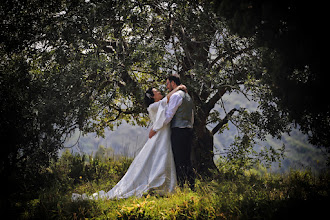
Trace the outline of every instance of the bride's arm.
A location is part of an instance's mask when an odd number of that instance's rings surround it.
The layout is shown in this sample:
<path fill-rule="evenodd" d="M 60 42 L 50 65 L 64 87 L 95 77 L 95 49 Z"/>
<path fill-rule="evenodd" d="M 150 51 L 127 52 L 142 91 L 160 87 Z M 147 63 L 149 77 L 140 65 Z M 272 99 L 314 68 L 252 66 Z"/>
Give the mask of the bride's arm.
<path fill-rule="evenodd" d="M 167 94 L 166 98 L 167 96 L 167 104 L 169 102 L 170 98 L 173 94 L 179 90 L 185 90 L 183 91 L 187 92 L 187 89 L 185 85 L 182 84 L 178 86 L 174 89 L 168 94 Z"/>
<path fill-rule="evenodd" d="M 150 129 L 149 136 L 149 138 L 151 138 L 157 133 L 157 129 L 158 130 L 165 125 L 171 120 L 173 116 L 172 115 L 171 119 L 167 120 L 167 119 L 164 120 L 159 123 L 155 122 L 152 129 Z M 187 91 L 187 90 L 186 86 L 182 85 L 179 85 L 179 86 L 172 90 L 166 97 L 167 104 L 169 101 L 171 96 L 176 92 L 181 89 L 185 91 L 186 93 Z M 162 103 L 164 99 L 165 102 L 165 97 L 163 100 L 162 98 Z M 166 116 L 165 117 L 166 119 Z"/>

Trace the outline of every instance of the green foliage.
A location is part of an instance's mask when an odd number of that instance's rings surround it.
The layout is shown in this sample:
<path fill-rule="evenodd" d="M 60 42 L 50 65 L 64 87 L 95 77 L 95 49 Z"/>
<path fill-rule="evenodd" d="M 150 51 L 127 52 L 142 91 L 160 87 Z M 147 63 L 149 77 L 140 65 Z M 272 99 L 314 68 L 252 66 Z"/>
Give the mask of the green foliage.
<path fill-rule="evenodd" d="M 11 203 L 9 209 L 14 212 L 19 212 L 28 219 L 33 217 L 35 211 L 36 212 L 46 218 L 53 218 L 62 213 L 63 206 L 69 202 L 70 198 L 63 195 L 68 195 L 72 192 L 85 193 L 93 193 L 99 190 L 110 190 L 116 183 L 126 172 L 133 159 L 122 157 L 116 157 L 118 158 L 104 156 L 101 158 L 93 158 L 92 156 L 75 154 L 73 156 L 67 149 L 58 161 L 53 161 L 48 167 L 43 169 L 40 173 L 34 174 L 38 179 L 41 184 L 34 186 L 33 191 L 26 191 L 18 196 L 11 195 Z M 55 207 L 57 209 L 50 217 L 47 209 L 51 209 Z M 46 209 L 40 210 L 44 205 Z M 18 182 L 18 184 L 24 184 L 24 182 Z M 22 181 L 21 178 L 15 181 Z"/>
<path fill-rule="evenodd" d="M 206 180 L 198 179 L 196 183 L 196 191 L 191 191 L 188 187 L 178 188 L 173 193 L 161 196 L 152 191 L 139 198 L 132 197 L 127 199 L 115 200 L 91 200 L 75 202 L 71 202 L 71 192 L 92 194 L 100 190 L 109 190 L 123 175 L 131 161 L 124 158 L 116 161 L 110 159 L 103 162 L 98 160 L 91 161 L 92 157 L 88 157 L 81 155 L 73 155 L 66 151 L 62 156 L 59 161 L 51 165 L 44 173 L 48 185 L 34 194 L 35 198 L 25 201 L 21 199 L 15 202 L 16 213 L 23 219 L 41 218 L 46 219 L 69 219 L 73 218 L 112 219 L 231 219 L 235 218 L 244 219 L 267 219 L 293 217 L 303 217 L 307 214 L 311 214 L 315 217 L 326 214 L 325 205 L 328 201 L 330 180 L 329 173 L 326 172 L 316 177 L 310 170 L 299 171 L 293 170 L 286 174 L 270 174 L 265 167 L 260 165 L 250 169 L 246 169 L 241 172 L 236 172 L 235 164 L 227 162 L 219 162 L 219 172 L 215 178 Z M 91 169 L 95 172 L 100 172 L 100 176 L 88 176 Z M 303 211 L 299 210 L 297 204 L 309 209 Z"/>
<path fill-rule="evenodd" d="M 50 168 L 51 172 L 57 172 L 58 169 L 61 172 L 55 176 L 63 176 L 63 182 L 66 182 L 68 179 L 69 184 L 82 185 L 82 190 L 87 190 L 83 187 L 91 188 L 99 184 L 108 189 L 110 186 L 110 188 L 114 185 L 114 181 L 120 178 L 124 175 L 128 168 L 132 160 L 124 157 L 117 157 L 116 159 L 112 156 L 110 157 L 106 155 L 101 156 L 99 155 L 94 157 L 85 155 L 86 154 L 81 155 L 77 154 L 73 156 L 69 151 L 65 151 L 58 162 L 54 163 Z M 106 182 L 101 182 L 106 180 Z"/>
<path fill-rule="evenodd" d="M 214 9 L 218 15 L 225 18 L 227 22 L 229 30 L 241 36 L 254 36 L 256 40 L 254 44 L 258 47 L 262 46 L 266 49 L 262 52 L 263 62 L 267 70 L 261 80 L 270 87 L 276 102 L 281 110 L 290 116 L 291 120 L 300 125 L 300 130 L 309 136 L 309 142 L 315 145 L 327 147 L 330 146 L 328 135 L 330 117 L 329 112 L 330 107 L 329 102 L 319 101 L 319 95 L 327 93 L 327 76 L 321 69 L 321 56 L 319 50 L 322 47 L 321 42 L 316 40 L 320 34 L 319 30 L 314 24 L 322 22 L 321 13 L 314 16 L 305 16 L 312 11 L 320 11 L 320 4 L 306 4 L 300 1 L 273 1 L 263 0 L 259 1 L 241 0 L 219 0 L 214 2 Z M 305 30 L 310 27 L 308 31 Z"/>

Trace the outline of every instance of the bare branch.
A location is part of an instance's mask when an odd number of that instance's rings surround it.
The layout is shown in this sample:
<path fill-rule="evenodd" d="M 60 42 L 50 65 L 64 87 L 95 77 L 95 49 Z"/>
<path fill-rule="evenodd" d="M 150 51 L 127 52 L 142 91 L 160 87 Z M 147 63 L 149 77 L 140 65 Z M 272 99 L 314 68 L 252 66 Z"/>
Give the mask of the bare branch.
<path fill-rule="evenodd" d="M 71 146 L 67 147 L 63 146 L 63 148 L 72 148 L 76 146 L 77 145 L 78 145 L 81 135 L 81 133 L 83 132 L 79 131 L 79 135 L 76 142 Z"/>
<path fill-rule="evenodd" d="M 235 108 L 233 109 L 227 114 L 226 115 L 212 130 L 212 134 L 214 135 L 215 134 L 220 130 L 223 125 L 227 124 L 229 120 L 236 111 L 239 111 Z"/>
<path fill-rule="evenodd" d="M 221 55 L 220 55 L 213 60 L 210 65 L 210 67 L 213 67 L 220 59 L 224 57 L 222 53 Z"/>
<path fill-rule="evenodd" d="M 217 93 L 206 103 L 205 108 L 204 107 L 205 112 L 209 113 L 214 107 L 215 105 L 225 93 L 227 91 L 226 87 L 222 87 L 224 88 L 219 89 Z"/>

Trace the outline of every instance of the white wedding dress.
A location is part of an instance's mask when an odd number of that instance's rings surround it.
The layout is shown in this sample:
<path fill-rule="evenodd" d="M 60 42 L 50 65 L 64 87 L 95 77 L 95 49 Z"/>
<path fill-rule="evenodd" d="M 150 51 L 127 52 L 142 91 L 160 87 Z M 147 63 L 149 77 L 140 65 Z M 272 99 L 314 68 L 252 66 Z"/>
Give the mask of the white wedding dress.
<path fill-rule="evenodd" d="M 135 158 L 126 173 L 118 183 L 108 192 L 102 191 L 93 194 L 92 196 L 82 195 L 74 193 L 72 195 L 72 200 L 96 199 L 100 198 L 105 199 L 122 198 L 126 198 L 133 196 L 141 197 L 145 193 L 152 189 L 155 192 L 162 195 L 171 192 L 175 189 L 177 181 L 175 167 L 171 145 L 169 124 L 162 126 L 165 119 L 165 110 L 167 106 L 167 96 L 158 102 L 151 104 L 148 108 L 149 116 L 153 123 L 153 127 L 162 127 L 152 138 L 147 141 L 139 153 Z"/>

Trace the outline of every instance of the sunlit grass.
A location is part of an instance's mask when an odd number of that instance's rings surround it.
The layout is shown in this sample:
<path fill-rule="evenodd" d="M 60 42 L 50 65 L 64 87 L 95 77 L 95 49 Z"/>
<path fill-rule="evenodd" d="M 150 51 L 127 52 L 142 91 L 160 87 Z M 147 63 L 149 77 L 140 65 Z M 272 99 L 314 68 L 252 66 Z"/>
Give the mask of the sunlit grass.
<path fill-rule="evenodd" d="M 320 207 L 327 202 L 330 191 L 329 186 L 329 176 L 327 172 L 316 177 L 310 170 L 300 171 L 292 170 L 286 174 L 274 174 L 261 167 L 242 171 L 238 173 L 233 171 L 228 164 L 221 164 L 225 169 L 220 168 L 218 173 L 212 178 L 206 179 L 199 177 L 196 181 L 196 188 L 193 192 L 189 187 L 176 188 L 175 192 L 161 196 L 154 192 L 147 193 L 140 198 L 132 197 L 126 199 L 100 200 L 71 201 L 71 193 L 86 193 L 90 195 L 100 190 L 108 191 L 119 181 L 129 165 L 130 161 L 114 161 L 106 160 L 102 162 L 85 163 L 81 162 L 86 167 L 75 170 L 74 166 L 82 166 L 73 157 L 69 157 L 76 165 L 63 167 L 58 164 L 51 167 L 53 177 L 57 181 L 50 182 L 49 187 L 40 191 L 35 199 L 29 201 L 25 204 L 17 202 L 17 208 L 21 210 L 20 218 L 25 219 L 37 218 L 44 219 L 172 219 L 275 219 L 290 215 L 290 210 L 296 211 L 300 207 L 310 206 L 309 211 L 320 215 L 322 209 L 315 213 L 312 208 L 316 205 Z M 97 176 L 93 174 L 92 170 L 97 170 Z M 78 173 L 72 173 L 73 169 Z"/>

